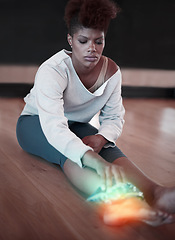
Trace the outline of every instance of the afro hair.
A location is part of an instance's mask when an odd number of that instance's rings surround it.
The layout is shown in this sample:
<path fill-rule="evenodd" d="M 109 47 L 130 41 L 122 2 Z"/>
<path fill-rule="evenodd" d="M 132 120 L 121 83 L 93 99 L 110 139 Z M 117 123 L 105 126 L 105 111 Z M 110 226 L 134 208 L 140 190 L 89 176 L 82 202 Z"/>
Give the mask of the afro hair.
<path fill-rule="evenodd" d="M 119 10 L 119 9 L 113 1 L 109 0 L 69 0 L 66 6 L 65 11 L 65 16 L 64 18 L 70 35 L 73 35 L 80 27 L 91 28 L 101 30 L 105 32 L 106 34 L 110 20 L 115 18 Z"/>

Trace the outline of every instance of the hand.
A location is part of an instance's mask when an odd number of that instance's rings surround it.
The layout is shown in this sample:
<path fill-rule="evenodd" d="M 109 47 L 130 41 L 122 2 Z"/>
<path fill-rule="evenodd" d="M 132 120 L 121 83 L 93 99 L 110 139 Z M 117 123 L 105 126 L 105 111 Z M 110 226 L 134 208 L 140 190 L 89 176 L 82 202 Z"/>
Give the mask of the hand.
<path fill-rule="evenodd" d="M 101 186 L 102 190 L 106 190 L 107 188 L 112 186 L 112 184 L 114 184 L 118 182 L 125 182 L 125 175 L 123 171 L 122 167 L 115 165 L 117 164 L 112 164 L 105 161 L 101 156 L 94 152 L 90 150 L 83 155 L 82 161 L 84 165 L 96 170 L 97 174 L 101 177 Z"/>
<path fill-rule="evenodd" d="M 104 190 L 105 190 L 113 185 L 118 183 L 119 182 L 125 182 L 125 175 L 123 171 L 122 167 L 118 166 L 115 164 L 108 163 L 102 164 L 100 163 L 96 170 L 98 175 L 101 177 L 101 181 L 102 181 L 101 185 L 101 189 Z"/>
<path fill-rule="evenodd" d="M 94 135 L 86 136 L 82 139 L 83 143 L 93 148 L 93 150 L 97 153 L 99 153 L 106 143 L 108 142 L 102 135 L 98 134 L 96 135 Z"/>

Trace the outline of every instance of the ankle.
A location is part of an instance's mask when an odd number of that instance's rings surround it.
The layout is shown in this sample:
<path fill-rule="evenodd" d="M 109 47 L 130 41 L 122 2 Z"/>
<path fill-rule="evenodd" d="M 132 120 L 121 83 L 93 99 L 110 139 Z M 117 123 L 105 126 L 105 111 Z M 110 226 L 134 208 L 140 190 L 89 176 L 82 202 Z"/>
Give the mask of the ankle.
<path fill-rule="evenodd" d="M 145 191 L 144 192 L 144 197 L 147 203 L 152 207 L 154 207 L 155 203 L 156 205 L 157 200 L 161 194 L 163 187 L 160 186 L 156 184 L 154 184 Z"/>
<path fill-rule="evenodd" d="M 157 185 L 156 185 L 153 192 L 153 206 L 155 206 L 156 208 L 158 200 L 161 198 L 163 191 L 164 193 L 165 188 L 163 186 Z"/>

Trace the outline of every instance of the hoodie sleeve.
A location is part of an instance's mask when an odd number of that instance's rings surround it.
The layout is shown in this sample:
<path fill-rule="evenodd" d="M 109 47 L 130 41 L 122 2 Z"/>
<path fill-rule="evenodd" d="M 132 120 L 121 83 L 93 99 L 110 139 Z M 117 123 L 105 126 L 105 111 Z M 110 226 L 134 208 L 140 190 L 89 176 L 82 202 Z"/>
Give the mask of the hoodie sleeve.
<path fill-rule="evenodd" d="M 64 101 L 63 99 L 64 91 L 67 85 L 67 78 L 65 73 L 61 72 L 61 70 L 56 69 L 51 66 L 45 65 L 40 68 L 36 76 L 35 85 L 36 83 L 36 103 L 39 115 L 40 123 L 45 136 L 50 144 L 64 155 L 69 159 L 76 163 L 81 167 L 82 167 L 81 159 L 87 150 L 94 150 L 87 146 L 72 132 L 70 130 L 68 126 L 68 121 L 64 114 Z"/>
<path fill-rule="evenodd" d="M 121 73 L 119 69 L 119 75 L 113 75 L 116 77 L 116 81 L 117 83 L 115 88 L 108 100 L 102 109 L 101 109 L 99 117 L 100 127 L 98 133 L 99 134 L 106 138 L 106 139 L 110 142 L 105 145 L 105 147 L 114 146 L 116 141 L 120 135 L 121 135 L 124 123 L 124 118 L 125 110 L 122 102 L 121 89 Z"/>

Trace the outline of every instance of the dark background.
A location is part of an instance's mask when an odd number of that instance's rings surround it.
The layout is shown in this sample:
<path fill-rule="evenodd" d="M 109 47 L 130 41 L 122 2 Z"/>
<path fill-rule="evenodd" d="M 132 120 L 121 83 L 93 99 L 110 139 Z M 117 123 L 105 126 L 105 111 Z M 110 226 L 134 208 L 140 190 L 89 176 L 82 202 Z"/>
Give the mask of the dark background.
<path fill-rule="evenodd" d="M 171 0 L 149 0 L 145 1 L 139 0 L 116 0 L 122 11 L 115 20 L 112 20 L 106 40 L 106 45 L 104 53 L 115 61 L 120 67 L 143 68 L 166 69 L 175 69 L 175 1 Z M 67 2 L 66 0 L 32 0 L 28 1 L 22 0 L 0 0 L 0 64 L 40 64 L 55 53 L 63 48 L 69 49 L 66 38 L 67 30 L 63 19 L 65 6 Z"/>

